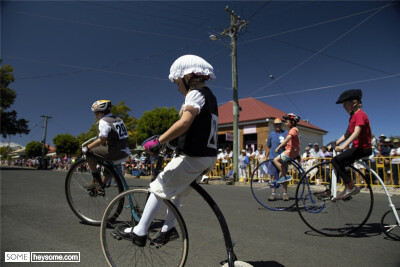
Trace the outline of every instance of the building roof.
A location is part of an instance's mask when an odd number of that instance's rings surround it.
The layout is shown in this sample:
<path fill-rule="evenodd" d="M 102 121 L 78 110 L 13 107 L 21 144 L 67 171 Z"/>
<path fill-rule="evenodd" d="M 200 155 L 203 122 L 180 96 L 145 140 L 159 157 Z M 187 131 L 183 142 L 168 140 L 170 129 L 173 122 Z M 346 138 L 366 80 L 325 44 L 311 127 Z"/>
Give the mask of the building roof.
<path fill-rule="evenodd" d="M 287 113 L 262 102 L 253 98 L 249 97 L 250 98 L 239 99 L 239 105 L 241 108 L 239 119 L 239 123 L 255 121 L 269 119 L 280 118 Z M 225 124 L 233 124 L 233 102 L 231 101 L 218 107 L 219 117 L 219 125 L 221 126 Z M 301 120 L 298 125 L 327 133 L 327 131 L 305 121 Z"/>

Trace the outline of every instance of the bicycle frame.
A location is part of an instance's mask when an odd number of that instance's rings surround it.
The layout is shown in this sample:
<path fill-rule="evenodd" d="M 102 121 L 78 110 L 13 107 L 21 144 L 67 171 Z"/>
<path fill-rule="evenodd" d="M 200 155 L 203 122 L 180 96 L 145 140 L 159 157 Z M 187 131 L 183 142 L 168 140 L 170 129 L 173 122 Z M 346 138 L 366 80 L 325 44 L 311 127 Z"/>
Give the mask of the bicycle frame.
<path fill-rule="evenodd" d="M 392 210 L 396 220 L 397 224 L 400 225 L 400 221 L 399 216 L 397 212 L 396 208 L 391 199 L 391 197 L 383 181 L 376 172 L 369 167 L 366 163 L 361 160 L 358 162 L 367 170 L 372 173 L 375 178 L 378 179 L 378 180 L 382 186 L 388 199 L 389 205 L 389 206 Z"/>
<path fill-rule="evenodd" d="M 197 184 L 196 181 L 192 182 L 190 186 L 205 200 L 212 210 L 217 218 L 220 225 L 222 231 L 228 256 L 228 263 L 230 267 L 234 267 L 234 263 L 237 259 L 237 258 L 233 250 L 233 245 L 227 223 L 224 217 L 222 212 L 216 203 L 208 193 L 198 184 Z"/>

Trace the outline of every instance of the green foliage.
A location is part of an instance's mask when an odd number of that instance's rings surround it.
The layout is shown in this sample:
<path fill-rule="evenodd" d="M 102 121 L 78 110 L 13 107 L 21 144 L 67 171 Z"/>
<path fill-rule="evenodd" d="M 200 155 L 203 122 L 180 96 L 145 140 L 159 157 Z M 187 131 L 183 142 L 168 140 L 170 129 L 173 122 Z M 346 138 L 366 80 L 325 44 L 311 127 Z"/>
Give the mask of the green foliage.
<path fill-rule="evenodd" d="M 2 159 L 7 159 L 10 152 L 11 152 L 11 148 L 7 146 L 2 146 L 4 147 L 0 147 L 0 154 Z"/>
<path fill-rule="evenodd" d="M 73 136 L 69 134 L 59 134 L 53 138 L 53 142 L 56 147 L 56 153 L 59 154 L 65 154 L 69 155 L 74 154 L 78 151 L 79 147 L 79 143 L 78 139 Z"/>
<path fill-rule="evenodd" d="M 96 123 L 93 123 L 90 128 L 88 132 L 84 133 L 85 132 L 80 133 L 77 137 L 78 143 L 79 141 L 79 146 L 80 146 L 85 142 L 91 138 L 98 136 L 98 127 Z"/>
<path fill-rule="evenodd" d="M 42 155 L 42 143 L 37 141 L 31 141 L 26 145 L 25 152 L 28 157 L 37 157 Z M 45 154 L 47 153 L 47 148 L 44 149 L 46 149 Z"/>
<path fill-rule="evenodd" d="M 158 107 L 150 111 L 145 112 L 141 118 L 138 121 L 136 129 L 136 136 L 135 136 L 137 143 L 142 143 L 145 139 L 154 135 L 160 135 L 170 128 L 178 119 L 179 121 L 179 115 L 178 111 L 174 108 L 170 108 L 164 107 L 160 108 Z"/>
<path fill-rule="evenodd" d="M 4 111 L 7 109 L 14 103 L 16 96 L 15 90 L 8 88 L 9 84 L 14 81 L 13 70 L 9 65 L 5 65 L 0 67 L 0 79 L 1 93 L 0 97 L 1 103 L 1 135 L 5 138 L 9 135 L 24 134 L 28 134 L 30 131 L 27 126 L 28 121 L 24 119 L 17 119 L 17 113 L 15 110 L 9 111 Z M 2 62 L 0 59 L 0 63 Z"/>

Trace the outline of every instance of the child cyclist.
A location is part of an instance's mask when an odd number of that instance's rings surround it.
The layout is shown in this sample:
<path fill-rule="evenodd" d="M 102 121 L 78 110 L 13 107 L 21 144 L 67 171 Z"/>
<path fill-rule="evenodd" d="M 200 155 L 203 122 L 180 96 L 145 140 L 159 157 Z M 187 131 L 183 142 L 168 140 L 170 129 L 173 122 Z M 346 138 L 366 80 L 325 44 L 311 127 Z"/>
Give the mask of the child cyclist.
<path fill-rule="evenodd" d="M 336 146 L 334 151 L 343 152 L 332 159 L 332 164 L 340 177 L 342 177 L 345 185 L 345 190 L 338 195 L 335 199 L 345 199 L 360 192 L 360 189 L 355 185 L 353 183 L 345 168 L 347 166 L 351 165 L 354 161 L 371 155 L 372 154 L 370 121 L 367 115 L 361 108 L 362 91 L 359 89 L 353 89 L 345 91 L 341 94 L 336 103 L 337 104 L 343 103 L 343 107 L 350 116 L 348 127 L 344 135 L 334 142 Z M 352 143 L 352 147 L 346 150 L 346 148 Z"/>
<path fill-rule="evenodd" d="M 284 191 L 283 196 L 283 201 L 289 201 L 289 198 L 287 194 L 287 190 L 288 182 L 293 178 L 289 175 L 287 175 L 288 162 L 292 159 L 294 159 L 298 157 L 300 149 L 299 135 L 298 134 L 297 124 L 300 120 L 300 117 L 292 113 L 288 113 L 287 115 L 283 116 L 284 122 L 286 126 L 290 129 L 286 137 L 279 145 L 275 150 L 277 154 L 281 148 L 285 146 L 285 151 L 280 154 L 274 158 L 274 163 L 279 170 L 280 171 L 279 180 L 277 180 L 277 183 L 282 183 Z M 275 188 L 272 189 L 272 194 L 269 198 L 270 202 L 271 201 L 276 199 L 275 192 Z"/>
<path fill-rule="evenodd" d="M 82 148 L 82 151 L 86 156 L 88 164 L 94 179 L 90 182 L 84 185 L 84 189 L 101 189 L 101 184 L 100 186 L 101 177 L 96 167 L 98 160 L 118 160 L 126 157 L 130 154 L 128 143 L 128 138 L 129 136 L 126 128 L 122 120 L 111 113 L 111 100 L 99 100 L 94 102 L 91 108 L 98 120 L 99 130 L 99 138 L 85 147 Z M 105 185 L 110 177 L 103 181 Z M 107 172 L 104 176 L 110 176 L 111 174 L 107 175 Z"/>
<path fill-rule="evenodd" d="M 151 153 L 157 153 L 162 144 L 178 137 L 177 156 L 171 160 L 164 169 L 150 185 L 150 195 L 138 225 L 132 228 L 121 225 L 116 227 L 117 233 L 124 238 L 128 238 L 135 245 L 141 247 L 146 245 L 148 229 L 153 219 L 158 212 L 164 198 L 172 200 L 176 207 L 179 207 L 180 197 L 187 193 L 189 185 L 197 178 L 201 177 L 203 173 L 213 169 L 217 158 L 217 144 L 218 110 L 217 101 L 211 90 L 205 85 L 205 81 L 215 78 L 213 67 L 202 58 L 194 55 L 183 55 L 171 65 L 169 79 L 177 85 L 178 91 L 186 97 L 180 113 L 181 117 L 161 136 L 147 141 L 143 145 L 144 149 Z M 168 211 L 160 235 L 151 241 L 150 245 L 163 245 L 179 237 L 174 225 L 174 216 Z"/>

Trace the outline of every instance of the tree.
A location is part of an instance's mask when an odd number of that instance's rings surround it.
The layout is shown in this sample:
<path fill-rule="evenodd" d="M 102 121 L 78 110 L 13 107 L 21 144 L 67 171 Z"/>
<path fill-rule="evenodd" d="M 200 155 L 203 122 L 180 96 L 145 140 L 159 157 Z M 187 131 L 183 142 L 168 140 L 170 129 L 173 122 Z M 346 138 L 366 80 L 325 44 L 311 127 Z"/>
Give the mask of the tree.
<path fill-rule="evenodd" d="M 14 82 L 13 70 L 11 66 L 5 65 L 0 68 L 0 74 L 1 96 L 1 133 L 4 139 L 8 135 L 23 134 L 28 134 L 29 130 L 27 124 L 29 122 L 24 119 L 17 119 L 17 113 L 15 110 L 9 111 L 4 111 L 7 109 L 14 103 L 16 96 L 16 92 L 8 87 L 10 83 Z M 2 61 L 0 59 L 0 64 Z"/>
<path fill-rule="evenodd" d="M 10 151 L 11 153 L 11 148 L 8 146 L 2 146 L 4 147 L 0 147 L 0 154 L 2 159 L 8 159 L 9 155 Z"/>
<path fill-rule="evenodd" d="M 141 118 L 138 121 L 136 128 L 136 134 L 135 136 L 137 143 L 142 143 L 145 139 L 154 135 L 159 135 L 163 133 L 171 127 L 173 123 L 179 120 L 179 114 L 175 107 L 170 108 L 164 107 L 160 108 L 158 107 L 150 111 L 145 112 Z"/>
<path fill-rule="evenodd" d="M 8 88 L 10 83 L 14 82 L 13 69 L 10 65 L 3 65 L 0 69 L 1 98 L 1 133 L 4 139 L 9 135 L 24 134 L 28 134 L 30 131 L 27 126 L 28 121 L 24 119 L 17 119 L 17 112 L 14 110 L 8 111 L 4 111 L 12 106 L 15 100 L 16 96 L 15 90 Z M 0 64 L 2 61 L 0 58 Z"/>
<path fill-rule="evenodd" d="M 53 138 L 53 142 L 56 147 L 56 153 L 59 154 L 68 154 L 66 155 L 76 154 L 79 148 L 79 143 L 78 139 L 73 136 L 69 134 L 59 134 Z"/>
<path fill-rule="evenodd" d="M 42 155 L 42 143 L 37 141 L 30 141 L 26 146 L 25 150 L 25 154 L 29 157 L 37 157 Z M 45 148 L 45 153 L 47 153 L 47 148 Z"/>

